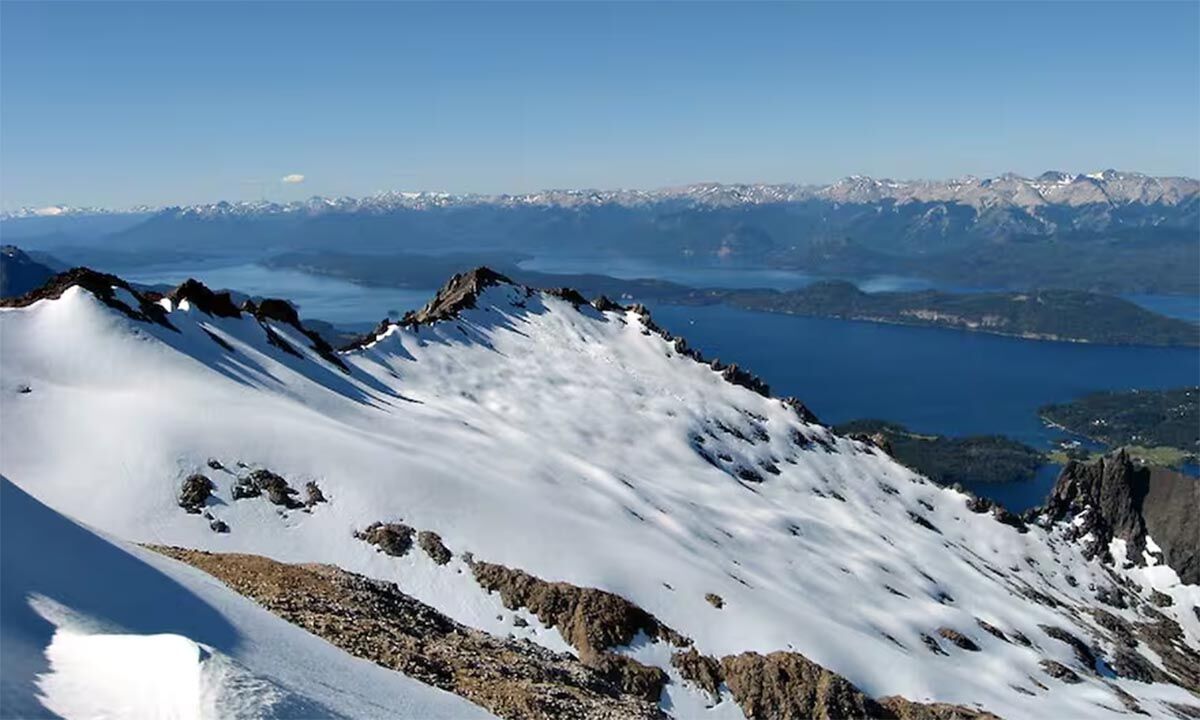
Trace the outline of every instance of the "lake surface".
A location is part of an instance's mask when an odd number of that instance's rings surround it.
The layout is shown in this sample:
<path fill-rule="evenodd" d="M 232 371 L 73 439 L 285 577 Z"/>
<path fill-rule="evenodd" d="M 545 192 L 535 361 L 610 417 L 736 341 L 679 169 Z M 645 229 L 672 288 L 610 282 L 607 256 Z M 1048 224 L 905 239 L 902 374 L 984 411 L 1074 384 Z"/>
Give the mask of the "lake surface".
<path fill-rule="evenodd" d="M 1046 403 L 1067 401 L 1094 390 L 1176 387 L 1200 382 L 1200 353 L 1196 349 L 1128 347 L 1042 342 L 933 328 L 909 327 L 763 313 L 718 305 L 699 307 L 656 305 L 652 309 L 655 320 L 709 356 L 740 364 L 766 379 L 776 395 L 794 395 L 807 404 L 825 423 L 837 423 L 857 418 L 879 418 L 901 422 L 915 431 L 946 435 L 1003 434 L 1043 449 L 1064 434 L 1046 427 L 1035 414 Z M 356 330 L 371 326 L 391 310 L 402 312 L 425 305 L 436 289 L 373 288 L 299 272 L 248 265 L 147 268 L 125 274 L 130 282 L 174 284 L 193 276 L 214 288 L 229 288 L 253 295 L 282 297 L 298 303 L 303 317 L 325 320 Z M 979 493 L 1002 502 L 1016 512 L 1041 502 L 1054 482 L 1058 467 L 1048 466 L 1029 482 L 972 487 Z M 747 285 L 792 282 L 775 271 L 696 269 L 690 274 L 661 273 L 657 276 L 697 285 L 736 281 Z M 629 277 L 650 275 L 631 265 Z"/>
<path fill-rule="evenodd" d="M 768 381 L 775 395 L 795 395 L 824 422 L 834 424 L 857 418 L 880 418 L 899 422 L 918 432 L 955 436 L 1000 433 L 1045 450 L 1065 434 L 1042 424 L 1036 409 L 1046 403 L 1068 401 L 1091 391 L 1174 387 L 1200 383 L 1200 352 L 1193 348 L 1146 348 L 1043 342 L 932 328 L 920 328 L 762 313 L 723 306 L 691 307 L 661 305 L 652 307 L 654 319 L 708 356 L 736 362 Z M 1031 481 L 1001 485 L 975 484 L 972 489 L 1017 511 L 1039 504 L 1053 485 L 1058 467 L 1048 465 Z"/>
<path fill-rule="evenodd" d="M 931 289 L 960 293 L 1003 292 L 1003 289 L 936 284 L 924 278 L 891 275 L 833 278 L 808 274 L 799 271 L 756 268 L 706 263 L 662 265 L 645 260 L 626 258 L 598 258 L 553 256 L 532 258 L 518 263 L 523 269 L 552 273 L 601 273 L 624 279 L 658 278 L 694 287 L 707 288 L 766 288 L 784 291 L 799 289 L 822 280 L 840 279 L 852 282 L 865 292 L 913 291 Z M 1200 323 L 1200 297 L 1141 294 L 1132 294 L 1124 298 L 1154 312 L 1164 315 Z"/>

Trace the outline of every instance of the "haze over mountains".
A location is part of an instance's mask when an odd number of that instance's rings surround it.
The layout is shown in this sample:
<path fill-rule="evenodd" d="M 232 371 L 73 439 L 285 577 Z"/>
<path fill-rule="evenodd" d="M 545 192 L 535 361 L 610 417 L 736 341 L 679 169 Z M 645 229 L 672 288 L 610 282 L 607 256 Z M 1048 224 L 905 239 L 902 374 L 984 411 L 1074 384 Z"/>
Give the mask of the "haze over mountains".
<path fill-rule="evenodd" d="M 237 257 L 254 261 L 282 252 L 330 249 L 381 254 L 510 251 L 541 257 L 631 258 L 653 263 L 719 264 L 776 268 L 834 277 L 905 275 L 952 287 L 1011 289 L 1063 288 L 1118 293 L 1195 294 L 1200 288 L 1194 268 L 1200 265 L 1200 182 L 1186 178 L 1161 178 L 1106 170 L 1081 176 L 1052 172 L 1030 179 L 1008 174 L 996 178 L 901 182 L 856 177 L 825 186 L 704 184 L 654 191 L 567 190 L 492 196 L 394 192 L 362 198 L 312 198 L 291 203 L 226 202 L 123 213 L 64 208 L 19 211 L 0 222 L 5 239 L 28 250 L 49 250 L 68 263 L 122 268 L 184 257 Z"/>
<path fill-rule="evenodd" d="M 851 176 L 828 185 L 705 183 L 651 190 L 556 189 L 529 193 L 490 195 L 392 191 L 362 198 L 315 196 L 306 200 L 283 203 L 260 201 L 222 202 L 184 206 L 140 206 L 125 210 L 57 205 L 39 208 L 26 207 L 0 214 L 0 219 L 122 213 L 141 214 L 167 210 L 182 215 L 206 215 L 347 212 L 353 211 L 384 212 L 401 208 L 425 208 L 461 205 L 540 206 L 573 207 L 595 205 L 641 206 L 671 201 L 716 207 L 799 202 L 812 199 L 854 203 L 891 202 L 950 202 L 981 209 L 1011 206 L 1029 210 L 1048 205 L 1082 206 L 1095 204 L 1116 206 L 1132 204 L 1174 206 L 1194 199 L 1200 191 L 1200 181 L 1182 177 L 1157 177 L 1111 169 L 1080 175 L 1051 170 L 1030 179 L 1010 172 L 993 178 L 966 177 L 947 180 L 904 180 Z"/>

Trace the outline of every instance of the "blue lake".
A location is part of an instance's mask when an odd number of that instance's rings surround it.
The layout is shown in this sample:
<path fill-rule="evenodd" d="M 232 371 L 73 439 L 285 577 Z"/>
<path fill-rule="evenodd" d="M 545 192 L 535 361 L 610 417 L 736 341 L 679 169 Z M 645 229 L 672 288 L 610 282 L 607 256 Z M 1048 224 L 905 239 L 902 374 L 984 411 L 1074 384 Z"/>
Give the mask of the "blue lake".
<path fill-rule="evenodd" d="M 1196 349 L 1123 347 L 1033 341 L 932 328 L 919 328 L 771 314 L 718 306 L 699 307 L 653 306 L 653 318 L 710 357 L 737 362 L 767 380 L 776 395 L 795 395 L 825 422 L 833 424 L 857 418 L 880 418 L 899 422 L 919 432 L 956 436 L 994 433 L 1008 436 L 1044 449 L 1064 434 L 1042 424 L 1036 410 L 1047 403 L 1071 400 L 1090 391 L 1174 387 L 1200 383 L 1200 353 Z M 972 489 L 1017 511 L 1039 504 L 1053 485 L 1058 467 L 1046 466 L 1034 479 L 1021 483 L 973 485 Z"/>

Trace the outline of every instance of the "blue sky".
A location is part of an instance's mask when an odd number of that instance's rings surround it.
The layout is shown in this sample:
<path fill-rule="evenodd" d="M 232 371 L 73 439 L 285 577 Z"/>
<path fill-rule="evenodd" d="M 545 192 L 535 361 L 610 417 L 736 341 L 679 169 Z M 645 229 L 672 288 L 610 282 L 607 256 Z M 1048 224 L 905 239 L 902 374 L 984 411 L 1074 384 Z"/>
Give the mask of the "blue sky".
<path fill-rule="evenodd" d="M 651 187 L 700 181 L 826 182 L 853 173 L 906 178 L 1115 168 L 1200 176 L 1200 3 L 1070 3 L 612 4 L 40 3 L 0 2 L 0 202 L 5 208 L 56 203 L 120 206 L 252 198 L 292 199 L 313 194 L 360 195 L 391 188 L 512 193 L 548 187 Z M 303 183 L 280 183 L 289 174 L 305 175 Z"/>

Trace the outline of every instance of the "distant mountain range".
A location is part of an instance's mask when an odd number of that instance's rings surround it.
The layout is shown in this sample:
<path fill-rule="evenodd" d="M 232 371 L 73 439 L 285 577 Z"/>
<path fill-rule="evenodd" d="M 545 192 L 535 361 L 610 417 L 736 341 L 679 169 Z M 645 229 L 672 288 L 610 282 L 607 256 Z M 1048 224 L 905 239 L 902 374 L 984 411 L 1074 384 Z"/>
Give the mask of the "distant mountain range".
<path fill-rule="evenodd" d="M 1031 179 L 1010 172 L 993 178 L 966 177 L 947 180 L 896 180 L 854 175 L 828 185 L 703 183 L 652 190 L 555 189 L 531 193 L 494 195 L 391 191 L 360 198 L 314 196 L 306 200 L 283 203 L 264 201 L 220 202 L 182 206 L 141 206 L 124 210 L 59 205 L 39 208 L 28 207 L 0 214 L 0 219 L 78 215 L 167 213 L 179 216 L 209 217 L 239 215 L 304 214 L 313 215 L 331 212 L 388 212 L 400 209 L 423 209 L 469 205 L 571 207 L 611 205 L 637 207 L 666 203 L 711 207 L 796 203 L 818 199 L 839 203 L 955 203 L 981 210 L 1011 207 L 1033 212 L 1050 205 L 1077 207 L 1092 205 L 1160 205 L 1172 207 L 1194 201 L 1200 193 L 1200 180 L 1183 177 L 1158 177 L 1112 169 L 1080 175 L 1051 170 Z"/>
<path fill-rule="evenodd" d="M 586 269 L 603 271 L 607 259 L 635 259 L 649 267 L 674 264 L 766 267 L 838 278 L 898 275 L 923 278 L 941 286 L 1018 290 L 1060 288 L 1110 293 L 1200 294 L 1200 181 L 1107 170 L 1080 176 L 1051 171 L 1030 179 L 1014 175 L 941 181 L 896 181 L 853 176 L 828 186 L 699 184 L 653 191 L 556 190 L 519 195 L 459 195 L 424 192 L 390 192 L 359 199 L 316 197 L 292 203 L 228 202 L 118 213 L 60 207 L 21 211 L 2 218 L 4 238 L 29 250 L 51 251 L 65 261 L 125 271 L 137 264 L 173 262 L 185 257 L 236 257 L 252 262 L 286 252 L 330 249 L 361 253 L 515 252 L 542 258 L 585 259 Z"/>

